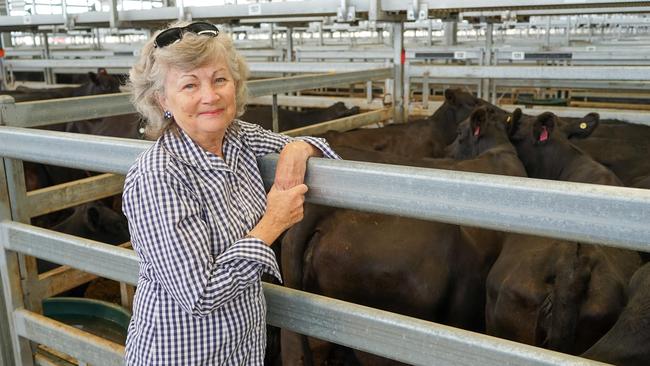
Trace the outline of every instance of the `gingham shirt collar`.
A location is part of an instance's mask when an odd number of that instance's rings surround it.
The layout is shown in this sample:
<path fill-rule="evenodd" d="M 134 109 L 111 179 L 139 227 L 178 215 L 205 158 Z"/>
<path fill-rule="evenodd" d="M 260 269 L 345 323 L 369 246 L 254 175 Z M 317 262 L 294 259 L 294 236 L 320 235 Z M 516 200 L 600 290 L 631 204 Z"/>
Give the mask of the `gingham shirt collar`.
<path fill-rule="evenodd" d="M 204 170 L 223 170 L 234 171 L 237 167 L 239 152 L 242 148 L 241 135 L 240 127 L 238 121 L 234 120 L 226 131 L 223 143 L 224 159 L 215 154 L 205 150 L 194 141 L 191 138 L 183 129 L 177 128 L 178 133 L 176 134 L 171 130 L 166 131 L 161 141 L 164 148 L 176 159 L 188 165 Z"/>

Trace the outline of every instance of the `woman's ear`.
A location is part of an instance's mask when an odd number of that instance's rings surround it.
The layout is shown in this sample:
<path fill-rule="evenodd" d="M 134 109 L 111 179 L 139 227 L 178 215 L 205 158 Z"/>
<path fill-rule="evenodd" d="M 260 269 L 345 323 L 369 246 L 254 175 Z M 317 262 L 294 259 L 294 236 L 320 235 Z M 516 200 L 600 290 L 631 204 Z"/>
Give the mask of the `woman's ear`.
<path fill-rule="evenodd" d="M 169 110 L 167 106 L 167 101 L 165 95 L 164 97 L 164 93 L 159 92 L 155 92 L 155 96 L 159 104 L 162 108 L 165 111 Z"/>

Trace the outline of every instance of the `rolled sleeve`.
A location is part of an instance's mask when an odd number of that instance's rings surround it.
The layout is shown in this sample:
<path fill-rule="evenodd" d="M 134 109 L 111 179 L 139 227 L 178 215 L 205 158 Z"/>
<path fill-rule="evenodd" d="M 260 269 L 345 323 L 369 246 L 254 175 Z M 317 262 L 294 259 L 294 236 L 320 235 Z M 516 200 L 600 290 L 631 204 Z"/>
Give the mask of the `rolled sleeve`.
<path fill-rule="evenodd" d="M 241 127 L 244 134 L 244 140 L 247 141 L 249 146 L 257 158 L 272 153 L 279 153 L 286 144 L 294 140 L 292 137 L 270 131 L 265 129 L 258 125 L 252 124 L 247 122 L 239 121 Z"/>
<path fill-rule="evenodd" d="M 304 141 L 310 144 L 322 152 L 324 158 L 332 159 L 336 159 L 340 160 L 341 158 L 330 146 L 325 139 L 321 138 L 314 137 L 308 136 L 300 136 L 294 138 L 297 140 Z"/>
<path fill-rule="evenodd" d="M 244 238 L 239 240 L 225 252 L 217 257 L 217 264 L 222 263 L 226 263 L 232 260 L 243 259 L 253 260 L 258 263 L 263 264 L 262 270 L 267 273 L 282 281 L 279 268 L 276 259 L 275 254 L 272 249 L 261 240 L 256 238 Z"/>
<path fill-rule="evenodd" d="M 247 122 L 239 121 L 246 139 L 257 157 L 263 156 L 272 153 L 279 153 L 286 144 L 293 141 L 305 141 L 321 151 L 324 158 L 335 159 L 341 159 L 329 145 L 325 139 L 321 138 L 306 136 L 292 137 L 267 130 L 258 125 L 252 124 Z"/>

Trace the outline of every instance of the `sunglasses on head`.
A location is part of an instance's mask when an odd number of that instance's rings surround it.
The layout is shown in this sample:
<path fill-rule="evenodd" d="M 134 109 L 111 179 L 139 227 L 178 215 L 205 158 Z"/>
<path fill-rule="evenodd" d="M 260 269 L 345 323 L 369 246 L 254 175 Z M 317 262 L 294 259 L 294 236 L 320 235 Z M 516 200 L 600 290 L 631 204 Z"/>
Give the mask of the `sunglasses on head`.
<path fill-rule="evenodd" d="M 219 34 L 219 30 L 215 25 L 205 22 L 195 22 L 183 27 L 175 27 L 164 30 L 156 36 L 154 43 L 154 47 L 161 48 L 168 46 L 181 40 L 184 34 L 188 32 L 200 35 L 205 35 L 215 37 Z"/>

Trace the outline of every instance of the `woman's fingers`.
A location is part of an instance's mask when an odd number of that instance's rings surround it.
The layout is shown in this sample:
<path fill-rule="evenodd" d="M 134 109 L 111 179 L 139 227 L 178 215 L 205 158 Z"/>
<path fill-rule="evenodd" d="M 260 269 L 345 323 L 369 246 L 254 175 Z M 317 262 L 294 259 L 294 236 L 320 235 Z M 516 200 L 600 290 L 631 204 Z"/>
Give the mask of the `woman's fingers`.
<path fill-rule="evenodd" d="M 279 189 L 285 190 L 303 183 L 306 170 L 306 163 L 311 151 L 311 145 L 302 141 L 295 141 L 286 145 L 284 149 L 282 150 L 276 167 L 275 182 L 278 186 Z"/>
<path fill-rule="evenodd" d="M 269 192 L 267 202 L 267 210 L 266 215 L 269 215 L 274 221 L 284 229 L 289 227 L 302 219 L 303 214 L 304 197 L 309 188 L 304 184 L 297 185 L 287 190 L 281 190 L 274 184 Z"/>

